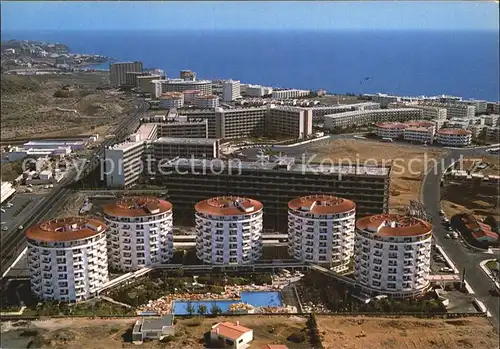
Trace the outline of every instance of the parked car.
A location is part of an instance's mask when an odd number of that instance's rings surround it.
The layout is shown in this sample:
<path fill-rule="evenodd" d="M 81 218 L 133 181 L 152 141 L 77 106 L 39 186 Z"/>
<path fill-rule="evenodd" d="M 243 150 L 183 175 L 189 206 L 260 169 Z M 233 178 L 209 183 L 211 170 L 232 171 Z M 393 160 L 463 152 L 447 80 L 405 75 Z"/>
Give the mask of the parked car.
<path fill-rule="evenodd" d="M 2 231 L 7 231 L 8 229 L 8 227 L 7 226 L 3 226 L 2 229 Z"/>

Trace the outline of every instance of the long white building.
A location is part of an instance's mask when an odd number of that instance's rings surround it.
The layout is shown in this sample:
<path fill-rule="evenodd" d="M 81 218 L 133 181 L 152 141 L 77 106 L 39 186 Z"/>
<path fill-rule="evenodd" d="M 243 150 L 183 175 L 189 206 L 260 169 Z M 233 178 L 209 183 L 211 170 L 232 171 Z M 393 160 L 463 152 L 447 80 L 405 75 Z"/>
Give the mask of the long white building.
<path fill-rule="evenodd" d="M 365 126 L 380 122 L 403 122 L 413 120 L 418 120 L 422 119 L 422 110 L 410 108 L 399 108 L 395 109 L 360 110 L 358 110 L 324 116 L 324 127 L 327 129 L 338 129 L 357 126 Z"/>
<path fill-rule="evenodd" d="M 229 196 L 212 198 L 198 202 L 195 206 L 196 240 L 196 253 L 198 258 L 205 263 L 212 264 L 247 264 L 257 262 L 262 252 L 263 206 L 259 201 L 247 198 Z"/>
<path fill-rule="evenodd" d="M 298 98 L 306 96 L 310 94 L 312 92 L 309 90 L 289 89 L 285 89 L 287 90 L 273 90 L 272 93 L 272 98 L 275 99 L 281 100 L 286 99 Z"/>
<path fill-rule="evenodd" d="M 417 218 L 392 214 L 382 214 L 360 218 L 356 223 L 355 254 L 355 278 L 362 286 L 365 292 L 384 294 L 399 298 L 414 297 L 422 294 L 429 285 L 429 281 L 432 228 L 431 224 Z"/>
<path fill-rule="evenodd" d="M 457 128 L 443 128 L 437 131 L 437 142 L 443 145 L 450 146 L 458 147 L 462 147 L 470 145 L 472 140 L 472 132 L 468 130 Z"/>
<path fill-rule="evenodd" d="M 304 262 L 309 262 L 317 264 L 324 264 L 333 267 L 335 271 L 346 270 L 354 253 L 355 205 L 353 201 L 326 194 L 320 194 L 295 198 L 288 203 L 288 218 L 289 254 L 297 260 Z"/>
<path fill-rule="evenodd" d="M 33 294 L 39 299 L 69 302 L 76 302 L 92 298 L 97 295 L 97 291 L 108 281 L 108 266 L 106 252 L 106 225 L 98 220 L 79 217 L 73 217 L 48 221 L 31 227 L 26 230 L 26 235 L 28 248 L 27 255 L 27 261 L 30 274 L 30 283 Z"/>
<path fill-rule="evenodd" d="M 173 257 L 173 219 L 172 206 L 169 202 L 152 197 L 124 197 L 116 202 L 105 206 L 104 209 L 105 219 L 108 225 L 107 237 L 108 245 L 108 259 L 110 268 L 122 271 L 134 271 L 153 264 L 166 263 Z"/>

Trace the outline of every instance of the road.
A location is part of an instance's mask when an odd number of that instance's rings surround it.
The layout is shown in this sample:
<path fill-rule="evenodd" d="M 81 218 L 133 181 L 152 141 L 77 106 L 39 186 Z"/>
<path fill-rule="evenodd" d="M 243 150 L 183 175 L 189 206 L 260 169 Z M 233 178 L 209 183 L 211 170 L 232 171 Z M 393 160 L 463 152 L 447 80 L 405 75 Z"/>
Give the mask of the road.
<path fill-rule="evenodd" d="M 483 302 L 490 312 L 492 316 L 491 321 L 498 331 L 499 330 L 500 310 L 500 298 L 492 296 L 489 291 L 492 287 L 492 282 L 484 273 L 478 264 L 483 260 L 494 258 L 491 254 L 487 254 L 480 252 L 475 252 L 468 249 L 457 240 L 445 239 L 445 235 L 448 233 L 442 224 L 439 212 L 441 208 L 440 201 L 440 184 L 441 178 L 444 172 L 451 164 L 460 159 L 460 155 L 467 156 L 478 156 L 486 154 L 483 148 L 479 149 L 452 149 L 443 157 L 441 162 L 434 168 L 429 171 L 424 178 L 421 190 L 421 201 L 432 218 L 434 237 L 437 244 L 439 244 L 453 261 L 461 273 L 465 267 L 466 279 L 475 292 L 477 298 Z"/>
<path fill-rule="evenodd" d="M 0 255 L 0 275 L 2 275 L 17 257 L 25 245 L 25 241 L 24 230 L 31 225 L 39 223 L 50 218 L 65 204 L 71 193 L 69 186 L 81 178 L 76 178 L 76 172 L 74 168 L 70 168 L 65 176 L 43 199 L 39 201 L 26 218 L 24 222 L 17 222 L 18 225 L 22 224 L 25 229 L 1 238 Z M 93 152 L 90 156 L 90 160 L 85 166 L 82 172 L 84 178 L 98 167 L 106 147 L 122 140 L 139 121 L 140 117 L 149 107 L 148 103 L 141 101 L 136 110 L 127 117 L 111 131 L 115 136 L 104 141 Z"/>

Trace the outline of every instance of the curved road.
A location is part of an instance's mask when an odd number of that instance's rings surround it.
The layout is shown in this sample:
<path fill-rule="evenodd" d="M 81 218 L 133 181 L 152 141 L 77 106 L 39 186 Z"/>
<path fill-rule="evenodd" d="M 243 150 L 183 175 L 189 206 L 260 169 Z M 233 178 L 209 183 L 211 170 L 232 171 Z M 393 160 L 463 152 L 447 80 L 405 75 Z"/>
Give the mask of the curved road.
<path fill-rule="evenodd" d="M 485 149 L 490 147 L 484 147 L 472 149 L 452 149 L 443 157 L 439 163 L 426 174 L 422 183 L 421 192 L 421 201 L 426 209 L 432 220 L 435 242 L 440 245 L 452 260 L 460 272 L 465 268 L 466 276 L 466 280 L 476 293 L 476 297 L 483 302 L 488 309 L 492 316 L 491 320 L 495 328 L 499 331 L 500 298 L 492 296 L 489 292 L 493 285 L 489 278 L 480 267 L 479 263 L 484 260 L 493 258 L 494 256 L 480 252 L 472 251 L 468 249 L 457 240 L 449 239 L 445 239 L 445 235 L 448 233 L 442 224 L 439 212 L 441 208 L 440 201 L 440 183 L 442 175 L 449 166 L 460 159 L 461 154 L 463 157 L 485 155 Z"/>

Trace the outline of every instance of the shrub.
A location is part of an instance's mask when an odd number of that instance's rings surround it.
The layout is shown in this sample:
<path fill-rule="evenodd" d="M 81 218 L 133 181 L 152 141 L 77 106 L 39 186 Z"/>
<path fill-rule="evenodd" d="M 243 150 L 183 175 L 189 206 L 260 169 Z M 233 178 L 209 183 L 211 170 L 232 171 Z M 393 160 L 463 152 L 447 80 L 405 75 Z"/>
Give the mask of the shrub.
<path fill-rule="evenodd" d="M 306 340 L 305 335 L 301 332 L 297 331 L 293 333 L 286 339 L 288 340 L 295 343 L 301 343 L 305 341 Z"/>

